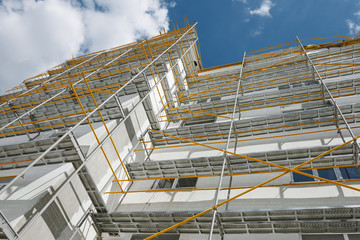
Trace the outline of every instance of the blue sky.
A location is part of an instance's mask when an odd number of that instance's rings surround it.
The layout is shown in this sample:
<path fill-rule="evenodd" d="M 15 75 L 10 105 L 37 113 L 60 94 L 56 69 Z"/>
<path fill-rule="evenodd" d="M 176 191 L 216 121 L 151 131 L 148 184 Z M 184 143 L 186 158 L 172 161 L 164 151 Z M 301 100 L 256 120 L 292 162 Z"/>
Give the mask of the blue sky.
<path fill-rule="evenodd" d="M 27 78 L 40 74 L 74 56 L 118 46 L 146 37 L 151 37 L 158 34 L 161 29 L 172 30 L 172 22 L 177 21 L 180 26 L 184 26 L 183 16 L 187 16 L 190 23 L 197 21 L 201 52 L 204 65 L 206 67 L 241 61 L 244 52 L 288 41 L 295 40 L 296 35 L 303 38 L 334 36 L 360 33 L 360 0 L 175 0 L 0 0 L 0 92 L 10 88 L 20 83 Z"/>
<path fill-rule="evenodd" d="M 359 1 L 353 0 L 273 0 L 269 1 L 259 0 L 249 0 L 245 1 L 235 0 L 211 0 L 203 1 L 177 0 L 175 7 L 169 9 L 170 22 L 177 21 L 182 27 L 184 23 L 182 16 L 186 15 L 190 23 L 198 21 L 198 32 L 203 63 L 206 67 L 241 61 L 244 51 L 252 50 L 284 42 L 295 40 L 296 34 L 300 38 L 308 38 L 347 35 L 350 33 L 347 21 L 353 21 L 355 25 L 359 21 L 358 15 L 354 15 L 360 10 Z M 266 12 L 267 8 L 262 8 L 263 12 L 251 12 L 260 8 L 264 3 L 270 6 L 269 15 Z"/>

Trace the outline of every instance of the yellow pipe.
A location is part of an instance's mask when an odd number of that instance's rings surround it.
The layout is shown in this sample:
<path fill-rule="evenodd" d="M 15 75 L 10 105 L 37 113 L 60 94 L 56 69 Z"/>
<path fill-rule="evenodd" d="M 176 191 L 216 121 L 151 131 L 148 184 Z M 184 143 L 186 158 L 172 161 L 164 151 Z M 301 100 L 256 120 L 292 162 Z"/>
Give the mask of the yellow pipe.
<path fill-rule="evenodd" d="M 123 162 L 116 146 L 111 135 L 110 135 L 110 139 L 112 144 L 119 159 L 123 169 L 129 181 L 130 177 L 125 166 Z M 91 89 L 84 75 L 82 75 L 83 78 L 89 92 L 96 107 L 98 107 L 98 105 L 93 94 Z M 98 112 L 101 118 L 103 124 L 105 128 L 108 135 L 111 133 L 110 132 L 107 126 L 100 110 L 99 108 Z"/>
<path fill-rule="evenodd" d="M 166 107 L 164 103 L 159 89 L 156 81 L 155 76 L 151 67 L 150 65 L 149 68 L 155 85 L 161 102 L 164 109 L 164 110 L 167 120 L 169 120 L 168 114 L 166 110 Z M 146 51 L 143 44 L 142 43 L 142 47 L 145 54 L 146 59 L 148 63 L 149 65 L 150 63 L 150 62 L 146 53 Z M 147 81 L 147 79 L 144 80 Z M 165 92 L 164 93 L 166 96 Z M 159 79 L 160 81 L 160 78 Z"/>
<path fill-rule="evenodd" d="M 204 211 L 174 225 L 161 231 L 146 238 L 144 238 L 148 240 L 160 235 L 185 223 L 190 221 L 211 211 L 216 209 L 221 206 L 229 202 L 258 188 L 263 186 L 268 183 L 281 177 L 285 175 L 290 171 L 298 173 L 307 176 L 313 177 L 315 178 L 316 176 L 297 171 L 296 169 L 297 169 L 329 153 L 330 152 L 335 150 L 355 140 L 353 139 L 349 141 L 336 147 L 310 160 L 291 169 L 287 168 L 286 167 L 287 171 L 276 176 L 255 186 L 220 203 Z M 353 190 L 360 191 L 360 189 L 355 188 L 344 184 L 338 183 L 335 182 L 330 180 L 324 179 L 326 183 L 327 182 L 342 186 L 353 189 Z M 227 151 L 220 149 L 219 150 L 225 153 L 229 151 Z M 318 179 L 323 180 L 323 178 L 317 177 L 317 180 Z M 281 168 L 285 169 L 285 167 L 279 166 Z M 228 153 L 231 154 L 235 154 L 230 152 Z M 268 161 L 264 163 L 268 164 Z M 208 146 L 204 145 L 206 147 L 210 147 Z M 249 159 L 252 160 L 256 160 L 254 159 Z M 360 137 L 359 135 L 357 138 Z"/>
<path fill-rule="evenodd" d="M 167 95 L 162 81 L 160 81 L 161 79 L 161 77 L 158 69 L 156 65 L 156 63 L 154 63 L 154 66 L 157 73 L 158 78 L 160 82 L 161 87 L 163 91 L 164 95 L 167 105 L 168 108 L 170 108 L 170 107 L 169 101 Z M 151 58 L 154 59 L 154 56 L 153 55 L 149 44 L 147 44 L 147 48 L 148 47 Z M 166 106 L 164 106 L 164 110 L 166 113 Z M 159 98 L 162 99 L 161 95 L 159 93 Z M 156 79 L 155 81 L 155 77 L 154 80 L 155 84 L 157 84 Z M 172 110 L 170 109 L 170 113 L 172 114 Z M 164 67 L 166 67 L 165 65 Z"/>
<path fill-rule="evenodd" d="M 254 105 L 261 103 L 273 102 L 274 101 L 289 99 L 318 94 L 324 93 L 321 91 L 317 91 L 319 92 L 314 92 L 292 96 L 275 98 L 271 99 L 241 104 L 237 105 L 238 108 L 245 106 Z M 280 104 L 270 105 L 263 107 L 254 108 L 248 109 L 243 109 L 240 111 L 246 111 L 258 109 L 285 105 L 299 103 L 304 102 L 308 102 L 322 99 L 322 97 L 320 98 L 307 99 L 298 101 L 293 101 L 289 103 L 284 103 Z M 349 87 L 345 88 L 337 89 L 330 90 L 330 92 L 347 90 L 351 89 L 360 88 L 360 86 L 352 86 L 354 87 Z M 199 117 L 201 116 L 190 116 L 192 117 L 188 117 L 173 119 L 170 120 L 173 121 L 190 118 Z M 335 96 L 335 98 L 337 97 L 341 97 L 355 95 L 358 93 L 352 93 L 350 94 L 342 94 L 339 96 Z M 226 107 L 222 107 L 212 108 L 207 111 L 210 111 L 220 109 L 228 108 L 228 106 L 224 106 Z M 172 115 L 180 115 L 184 113 L 182 113 L 175 113 Z M 219 114 L 225 114 L 230 112 L 222 112 L 220 113 L 216 113 Z M 207 110 L 202 110 L 205 111 Z"/>
<path fill-rule="evenodd" d="M 179 84 L 181 85 L 180 80 L 179 81 L 178 76 L 176 72 L 174 71 L 176 71 L 176 67 L 173 67 L 173 65 L 170 57 L 171 51 L 170 51 L 166 52 L 166 53 L 171 70 L 174 77 L 175 83 L 177 87 L 179 93 L 182 97 L 182 92 L 181 92 Z M 164 34 L 166 38 L 166 40 L 168 40 L 167 38 L 165 28 L 164 30 Z M 160 34 L 161 36 L 161 32 L 160 30 Z"/>
<path fill-rule="evenodd" d="M 140 190 L 135 190 L 120 192 L 112 191 L 114 192 L 104 192 L 104 194 L 109 194 L 130 193 L 134 193 L 155 192 L 182 192 L 203 191 L 210 191 L 217 190 L 217 188 L 177 188 L 173 189 L 162 189 Z M 297 186 L 312 185 L 316 185 L 327 184 L 329 183 L 322 181 L 317 181 L 319 182 L 312 181 L 314 182 L 298 182 L 282 184 L 273 184 L 259 187 L 259 188 L 276 187 L 286 187 Z M 220 191 L 232 190 L 247 189 L 254 187 L 255 186 L 242 186 L 238 187 L 228 187 L 220 188 Z M 356 182 L 360 182 L 360 179 L 348 179 L 346 180 L 335 180 L 333 181 L 340 182 L 350 182 L 348 183 Z"/>
<path fill-rule="evenodd" d="M 185 109 L 172 107 L 168 107 L 171 109 L 174 109 L 188 112 L 192 113 L 196 113 L 205 115 L 210 116 L 220 117 L 229 119 L 233 119 L 230 117 L 217 114 L 213 114 L 207 113 L 201 111 L 197 111 Z"/>
<path fill-rule="evenodd" d="M 120 187 L 121 192 L 125 192 L 124 191 L 121 185 L 111 164 L 104 149 L 100 144 L 101 144 L 101 142 L 97 136 L 97 135 L 89 119 L 87 119 L 87 121 L 97 141 L 100 146 L 100 150 L 101 149 L 106 160 L 113 174 L 113 175 L 118 182 L 118 186 Z M 86 112 L 77 94 L 75 89 L 71 83 L 70 82 L 70 86 L 73 91 L 76 98 L 80 105 L 82 110 L 85 117 L 87 116 Z"/>
<path fill-rule="evenodd" d="M 139 181 L 146 181 L 172 179 L 183 179 L 192 178 L 213 177 L 218 177 L 221 175 L 219 174 L 208 175 L 210 174 L 206 175 L 195 175 L 172 177 L 166 177 L 146 178 L 141 178 L 126 180 L 127 179 L 120 180 L 118 181 L 123 182 L 132 181 L 130 182 Z M 299 170 L 303 171 L 307 170 L 328 169 L 340 168 L 349 167 L 359 167 L 360 165 L 360 164 L 349 164 L 345 165 L 327 166 L 320 167 L 304 168 L 299 168 Z M 265 171 L 247 172 L 241 173 L 225 174 L 223 175 L 224 177 L 235 176 L 249 175 L 260 174 L 269 173 L 284 172 L 284 170 L 268 170 L 270 171 Z M 360 179 L 356 180 L 360 182 Z M 114 183 L 117 180 L 113 180 Z"/>
<path fill-rule="evenodd" d="M 279 62 L 274 63 L 276 64 L 271 64 L 270 66 L 262 68 L 256 71 L 244 75 L 243 78 L 247 77 L 256 73 L 260 72 L 265 69 L 271 68 L 281 63 L 285 62 L 301 55 L 296 55 L 296 56 L 288 58 Z M 185 98 L 181 99 L 182 101 L 188 99 L 189 97 L 197 95 L 208 92 L 210 90 L 215 89 L 219 87 L 223 86 L 232 82 L 237 81 L 237 79 L 221 84 L 220 84 L 214 87 L 212 87 L 206 90 L 202 91 L 201 92 L 188 95 Z"/>
<path fill-rule="evenodd" d="M 310 177 L 330 183 L 333 183 L 337 185 L 352 189 L 358 191 L 360 191 L 360 189 L 355 188 L 339 183 L 335 183 L 334 181 L 323 178 L 309 174 L 301 172 L 300 171 L 288 168 L 274 163 L 265 161 L 251 157 L 244 155 L 235 153 L 218 148 L 201 143 L 199 143 L 183 138 L 178 137 L 158 131 L 153 129 L 148 129 L 151 131 L 156 132 L 162 134 L 166 136 L 172 137 L 176 139 L 186 141 L 193 144 L 205 147 L 222 152 L 224 153 L 233 155 L 258 162 L 271 166 L 283 169 L 287 171 L 295 172 L 296 173 Z M 355 140 L 360 137 L 360 135 L 353 139 L 352 139 L 346 142 L 346 144 L 351 142 Z M 322 154 L 317 157 L 316 157 L 311 160 L 315 160 L 324 155 L 322 155 Z M 344 145 L 342 144 L 332 149 L 337 149 L 342 146 Z M 307 163 L 303 164 L 298 165 L 301 166 L 307 164 Z M 330 150 L 326 152 L 325 151 L 326 155 Z"/>
<path fill-rule="evenodd" d="M 230 141 L 230 143 L 239 142 L 253 141 L 267 139 L 277 138 L 293 136 L 297 136 L 309 134 L 326 132 L 329 131 L 337 131 L 346 129 L 346 127 L 342 127 L 344 128 L 339 128 L 329 129 L 314 131 L 304 132 L 291 134 L 287 134 L 272 136 L 255 138 L 245 139 L 240 140 L 236 140 Z M 194 146 L 194 144 L 181 144 L 179 145 L 175 145 L 160 147 L 148 148 L 148 150 L 164 149 L 168 148 L 185 147 L 190 146 Z M 226 143 L 226 141 L 217 141 L 213 142 L 207 142 L 207 144 L 217 144 Z M 143 151 L 146 149 L 137 149 L 133 151 Z M 353 129 L 360 128 L 360 126 L 354 126 Z M 161 133 L 164 134 L 166 133 Z"/>
<path fill-rule="evenodd" d="M 308 125 L 315 124 L 330 122 L 337 122 L 342 120 L 340 119 L 331 119 L 333 120 L 328 120 L 312 122 L 303 123 L 299 124 L 285 125 L 277 127 L 265 128 L 250 130 L 234 132 L 230 133 L 232 134 L 238 134 L 245 133 L 268 130 L 279 129 L 283 129 L 291 127 Z M 219 134 L 214 134 L 200 135 L 187 137 L 187 139 L 199 138 L 206 137 L 219 136 L 224 135 L 228 135 L 228 133 L 217 133 Z M 166 139 L 159 139 L 161 140 L 145 141 L 142 143 L 148 143 L 153 142 L 151 143 L 158 142 L 163 142 L 168 140 Z M 360 118 L 360 116 L 356 117 L 349 117 L 345 118 L 348 120 L 351 119 Z"/>

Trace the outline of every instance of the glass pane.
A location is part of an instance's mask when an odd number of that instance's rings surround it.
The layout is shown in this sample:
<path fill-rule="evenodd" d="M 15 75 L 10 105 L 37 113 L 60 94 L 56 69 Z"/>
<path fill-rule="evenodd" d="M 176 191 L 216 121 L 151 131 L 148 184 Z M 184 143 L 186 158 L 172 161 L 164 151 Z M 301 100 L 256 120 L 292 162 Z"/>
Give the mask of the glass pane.
<path fill-rule="evenodd" d="M 337 178 L 335 174 L 334 169 L 319 169 L 318 172 L 319 176 L 326 179 L 333 180 L 337 180 Z"/>
<path fill-rule="evenodd" d="M 5 184 L 5 185 L 11 182 L 12 179 L 13 181 L 13 178 L 0 178 L 0 184 Z"/>
<path fill-rule="evenodd" d="M 359 179 L 360 177 L 359 173 L 357 168 L 353 167 L 342 167 L 344 168 L 340 168 L 340 171 L 342 175 L 343 179 Z"/>
<path fill-rule="evenodd" d="M 347 173 L 346 168 L 342 168 L 344 167 L 340 168 L 339 169 L 341 173 L 342 177 L 344 180 L 349 179 L 349 177 Z"/>
<path fill-rule="evenodd" d="M 294 173 L 293 174 L 294 182 L 305 182 L 314 181 L 314 179 L 300 174 Z M 302 170 L 304 171 L 300 171 L 305 173 L 312 174 L 313 176 L 312 170 Z"/>

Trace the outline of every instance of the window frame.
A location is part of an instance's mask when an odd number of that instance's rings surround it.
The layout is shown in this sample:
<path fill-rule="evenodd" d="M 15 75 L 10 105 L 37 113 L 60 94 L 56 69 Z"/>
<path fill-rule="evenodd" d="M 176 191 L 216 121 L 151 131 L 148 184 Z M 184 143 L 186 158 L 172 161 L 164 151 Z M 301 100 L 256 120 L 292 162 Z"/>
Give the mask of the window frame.
<path fill-rule="evenodd" d="M 152 190 L 165 189 L 183 189 L 190 188 L 188 189 L 196 188 L 197 183 L 198 179 L 198 177 L 192 177 L 188 178 L 183 178 L 165 179 L 156 179 L 151 188 Z M 179 180 L 183 180 L 181 179 L 195 179 L 197 180 L 193 181 L 193 186 L 187 186 L 183 187 L 179 186 Z M 171 182 L 171 186 L 170 188 L 160 187 L 159 188 L 159 184 L 161 184 L 161 181 L 169 181 Z"/>
<path fill-rule="evenodd" d="M 295 181 L 295 176 L 296 176 L 295 174 L 308 178 L 311 178 L 294 172 L 292 172 L 291 177 L 291 182 L 294 183 L 299 183 L 314 182 L 317 180 L 313 178 L 312 179 L 314 180 L 304 181 Z M 303 172 L 317 176 L 317 171 L 315 174 L 314 170 L 302 170 L 302 172 Z M 307 171 L 311 171 L 311 173 L 309 172 Z M 299 171 L 301 171 L 300 169 Z"/>
<path fill-rule="evenodd" d="M 337 167 L 327 168 L 314 169 L 306 170 L 301 170 L 304 171 L 312 171 L 312 173 L 308 172 L 310 174 L 324 178 L 334 181 L 349 180 L 359 180 L 360 182 L 360 167 L 352 166 L 354 167 L 349 167 L 335 166 Z M 321 176 L 320 172 L 324 170 L 328 170 L 330 171 L 332 170 L 335 176 L 335 179 L 332 179 Z M 291 183 L 298 183 L 315 182 L 320 181 L 322 180 L 315 179 L 312 181 L 295 181 L 294 175 L 295 177 L 297 173 L 292 172 L 291 175 Z M 353 171 L 355 171 L 355 175 L 354 173 Z"/>

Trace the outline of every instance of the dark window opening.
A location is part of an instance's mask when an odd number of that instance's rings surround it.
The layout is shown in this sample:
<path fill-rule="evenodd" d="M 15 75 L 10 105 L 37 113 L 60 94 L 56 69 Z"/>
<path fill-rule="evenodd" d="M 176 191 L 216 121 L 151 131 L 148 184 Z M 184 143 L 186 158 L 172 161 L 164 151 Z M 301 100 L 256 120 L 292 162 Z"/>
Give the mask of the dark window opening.
<path fill-rule="evenodd" d="M 279 90 L 289 89 L 290 87 L 290 85 L 281 85 L 279 86 L 278 87 Z"/>
<path fill-rule="evenodd" d="M 344 240 L 344 238 L 342 234 L 325 235 L 325 234 L 323 235 L 302 235 L 302 240 Z"/>
<path fill-rule="evenodd" d="M 337 180 L 337 179 L 334 169 L 318 169 L 318 173 L 320 177 L 330 180 Z"/>
<path fill-rule="evenodd" d="M 293 181 L 296 182 L 307 182 L 314 181 L 314 179 L 310 177 L 302 175 L 297 173 L 293 173 Z M 314 175 L 313 174 L 312 170 L 302 170 L 304 171 L 300 171 L 306 173 L 310 174 Z"/>
<path fill-rule="evenodd" d="M 4 178 L 0 179 L 0 190 L 1 190 L 9 183 L 15 178 L 12 177 L 7 177 L 9 178 Z"/>
<path fill-rule="evenodd" d="M 360 234 L 348 234 L 348 236 L 349 240 L 360 240 Z"/>
<path fill-rule="evenodd" d="M 153 186 L 153 189 L 167 189 L 172 188 L 173 184 L 175 179 L 162 179 L 155 181 L 155 182 Z"/>
<path fill-rule="evenodd" d="M 320 84 L 318 82 L 314 80 L 309 80 L 311 81 L 307 81 L 306 80 L 305 85 L 309 85 Z"/>
<path fill-rule="evenodd" d="M 356 167 L 341 167 L 343 168 L 339 168 L 341 173 L 344 180 L 351 179 L 358 179 L 360 178 L 359 169 Z"/>
<path fill-rule="evenodd" d="M 176 185 L 176 188 L 194 188 L 196 186 L 197 180 L 199 178 L 194 177 L 196 178 L 184 178 L 178 179 L 178 181 Z"/>
<path fill-rule="evenodd" d="M 156 180 L 152 187 L 152 189 L 162 189 L 181 188 L 193 188 L 196 186 L 197 180 L 199 178 L 193 177 L 195 178 L 189 178 L 171 179 L 164 179 Z"/>
<path fill-rule="evenodd" d="M 217 118 L 216 117 L 208 116 L 207 116 L 205 117 L 196 118 L 192 119 L 188 119 L 183 121 L 183 126 L 188 126 L 200 124 L 214 123 L 215 122 Z"/>

